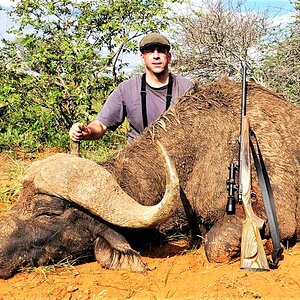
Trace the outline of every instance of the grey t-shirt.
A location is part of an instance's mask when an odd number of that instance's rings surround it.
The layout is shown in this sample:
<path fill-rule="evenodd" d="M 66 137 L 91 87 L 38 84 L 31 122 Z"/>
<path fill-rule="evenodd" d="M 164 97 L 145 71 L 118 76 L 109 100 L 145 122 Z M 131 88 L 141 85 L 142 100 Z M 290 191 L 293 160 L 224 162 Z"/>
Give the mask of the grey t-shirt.
<path fill-rule="evenodd" d="M 130 126 L 127 139 L 130 141 L 139 135 L 144 130 L 141 103 L 141 74 L 128 80 L 120 84 L 107 99 L 102 109 L 96 117 L 100 121 L 110 129 L 115 130 L 124 120 L 127 116 Z M 148 122 L 150 125 L 153 121 L 157 120 L 166 109 L 167 86 L 159 88 L 154 88 L 146 84 L 146 106 Z M 171 104 L 170 106 L 174 105 L 179 97 L 185 93 L 192 85 L 191 81 L 178 75 L 173 75 L 173 83 Z"/>

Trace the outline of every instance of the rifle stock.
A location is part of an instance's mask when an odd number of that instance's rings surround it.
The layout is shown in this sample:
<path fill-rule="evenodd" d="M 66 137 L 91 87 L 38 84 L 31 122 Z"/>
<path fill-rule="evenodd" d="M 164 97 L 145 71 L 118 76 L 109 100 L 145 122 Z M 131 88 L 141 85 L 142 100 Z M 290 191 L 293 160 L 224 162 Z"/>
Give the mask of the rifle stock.
<path fill-rule="evenodd" d="M 240 150 L 239 167 L 239 196 L 243 204 L 245 215 L 245 219 L 243 223 L 241 246 L 241 268 L 253 271 L 269 271 L 269 266 L 260 235 L 260 231 L 264 224 L 265 221 L 256 216 L 252 208 L 251 199 L 251 176 L 250 153 L 250 125 L 247 116 L 243 116 L 241 124 Z"/>

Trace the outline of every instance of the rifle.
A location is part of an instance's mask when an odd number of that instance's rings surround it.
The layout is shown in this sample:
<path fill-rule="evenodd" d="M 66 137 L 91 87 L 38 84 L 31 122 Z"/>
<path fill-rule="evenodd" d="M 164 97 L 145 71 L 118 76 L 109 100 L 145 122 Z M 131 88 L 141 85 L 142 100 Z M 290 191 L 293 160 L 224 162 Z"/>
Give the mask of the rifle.
<path fill-rule="evenodd" d="M 239 164 L 230 163 L 229 168 L 229 179 L 227 180 L 228 200 L 226 210 L 229 215 L 235 213 L 235 192 L 238 191 L 238 195 L 239 203 L 243 204 L 245 215 L 245 220 L 243 220 L 243 224 L 241 244 L 241 268 L 253 271 L 267 271 L 271 268 L 277 267 L 278 262 L 283 250 L 280 245 L 277 221 L 269 179 L 266 170 L 262 173 L 260 169 L 266 169 L 265 168 L 258 144 L 257 145 L 260 157 L 260 162 L 258 159 L 251 139 L 251 135 L 256 136 L 250 128 L 250 124 L 246 112 L 246 95 L 247 91 L 246 76 L 246 66 L 244 62 L 242 65 L 243 72 L 242 93 L 240 136 L 239 142 L 240 146 L 239 155 Z M 273 228 L 270 227 L 274 248 L 272 256 L 274 262 L 268 261 L 266 256 L 260 234 L 260 230 L 264 227 L 264 221 L 254 213 L 251 202 L 251 163 L 250 150 L 251 150 L 256 168 L 268 218 L 270 225 L 274 224 Z M 235 179 L 237 170 L 239 174 L 239 185 L 236 184 Z"/>

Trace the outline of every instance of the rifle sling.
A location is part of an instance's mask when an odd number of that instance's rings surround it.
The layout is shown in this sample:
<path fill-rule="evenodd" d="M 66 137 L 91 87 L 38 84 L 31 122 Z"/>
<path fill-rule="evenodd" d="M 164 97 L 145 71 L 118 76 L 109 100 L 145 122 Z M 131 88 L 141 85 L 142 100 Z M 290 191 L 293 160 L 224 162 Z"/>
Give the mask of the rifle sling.
<path fill-rule="evenodd" d="M 283 248 L 281 247 L 280 240 L 278 225 L 274 202 L 274 199 L 269 177 L 267 171 L 257 139 L 255 133 L 250 129 L 250 145 L 253 158 L 258 178 L 259 184 L 263 199 L 270 230 L 273 246 L 272 257 L 272 261 L 269 260 L 269 265 L 271 269 L 276 268 L 280 259 L 281 255 L 283 252 Z M 255 148 L 251 139 L 253 136 L 257 148 L 258 156 L 255 149 Z"/>

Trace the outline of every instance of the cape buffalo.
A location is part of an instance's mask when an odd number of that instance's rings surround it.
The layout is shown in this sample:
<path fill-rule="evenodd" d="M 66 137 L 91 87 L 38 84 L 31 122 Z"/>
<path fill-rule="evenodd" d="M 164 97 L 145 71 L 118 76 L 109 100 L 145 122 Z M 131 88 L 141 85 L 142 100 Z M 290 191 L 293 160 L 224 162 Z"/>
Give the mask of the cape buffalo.
<path fill-rule="evenodd" d="M 0 221 L 0 278 L 9 278 L 22 267 L 42 265 L 61 260 L 66 257 L 94 256 L 103 267 L 114 269 L 126 269 L 143 272 L 147 269 L 137 252 L 131 248 L 126 239 L 139 243 L 138 234 L 142 228 L 155 228 L 155 232 L 167 234 L 176 231 L 188 232 L 194 241 L 207 231 L 204 243 L 207 256 L 210 261 L 225 262 L 239 255 L 243 209 L 239 205 L 234 216 L 226 216 L 225 209 L 227 200 L 226 181 L 228 174 L 228 163 L 237 160 L 240 115 L 241 85 L 225 79 L 201 86 L 197 84 L 158 120 L 148 127 L 142 135 L 112 158 L 100 165 L 68 154 L 59 154 L 34 164 L 29 169 L 24 179 L 24 186 L 17 203 Z M 281 239 L 297 241 L 300 237 L 299 171 L 300 155 L 300 107 L 290 103 L 278 95 L 254 83 L 248 83 L 247 111 L 252 129 L 256 132 L 264 157 L 273 189 Z M 266 220 L 256 178 L 253 171 L 253 189 L 258 194 L 254 209 L 257 215 Z M 268 225 L 264 237 L 269 238 Z M 157 140 L 164 146 L 157 147 Z"/>

